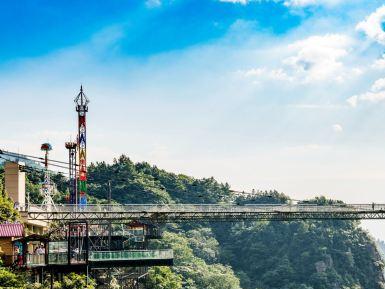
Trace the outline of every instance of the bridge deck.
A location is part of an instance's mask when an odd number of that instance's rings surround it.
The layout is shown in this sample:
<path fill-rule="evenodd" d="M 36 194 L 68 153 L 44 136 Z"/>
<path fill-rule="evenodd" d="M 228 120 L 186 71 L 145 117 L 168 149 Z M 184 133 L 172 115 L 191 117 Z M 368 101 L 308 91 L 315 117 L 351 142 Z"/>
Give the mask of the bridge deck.
<path fill-rule="evenodd" d="M 89 205 L 85 206 L 63 205 L 57 205 L 54 207 L 43 207 L 40 205 L 30 205 L 25 211 L 28 215 L 28 219 L 49 221 L 51 220 L 76 221 L 80 220 L 95 223 L 105 220 L 107 221 L 128 222 L 135 220 L 158 222 L 201 221 L 228 221 L 251 220 L 285 220 L 308 219 L 385 219 L 385 204 L 352 204 L 330 205 L 290 204 L 279 205 L 275 204 L 259 205 L 209 204 L 170 204 L 158 205 L 154 204 L 142 205 L 131 205 Z"/>

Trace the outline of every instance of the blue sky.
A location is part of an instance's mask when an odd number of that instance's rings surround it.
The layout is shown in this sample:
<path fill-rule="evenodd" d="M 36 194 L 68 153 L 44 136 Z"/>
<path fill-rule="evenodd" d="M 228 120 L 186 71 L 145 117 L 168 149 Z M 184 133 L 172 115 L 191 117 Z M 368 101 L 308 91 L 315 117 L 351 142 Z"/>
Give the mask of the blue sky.
<path fill-rule="evenodd" d="M 275 188 L 297 198 L 306 198 L 320 194 L 350 202 L 385 202 L 385 31 L 385 8 L 383 1 L 343 0 L 230 0 L 68 1 L 0 1 L 0 88 L 2 115 L 0 142 L 2 148 L 37 155 L 40 142 L 49 141 L 54 145 L 53 158 L 67 159 L 63 142 L 76 136 L 76 118 L 73 101 L 82 82 L 91 101 L 88 119 L 89 161 L 103 160 L 109 161 L 123 152 L 136 161 L 147 161 L 174 172 L 203 177 L 213 176 L 242 190 Z"/>
<path fill-rule="evenodd" d="M 232 24 L 239 19 L 255 22 L 260 28 L 276 33 L 284 33 L 300 23 L 302 17 L 290 13 L 289 9 L 281 4 L 270 1 L 250 3 L 246 5 L 237 5 L 215 1 L 193 1 L 189 0 L 163 1 L 124 1 L 120 0 L 110 1 L 92 1 L 92 5 L 87 1 L 38 1 L 25 2 L 3 1 L 1 6 L 0 19 L 2 38 L 1 54 L 4 61 L 18 57 L 25 57 L 38 56 L 65 47 L 77 44 L 91 38 L 94 34 L 108 26 L 119 26 L 124 32 L 124 36 L 120 39 L 119 52 L 125 55 L 130 55 L 146 57 L 152 54 L 177 49 L 183 49 L 190 46 L 209 42 L 224 36 Z"/>

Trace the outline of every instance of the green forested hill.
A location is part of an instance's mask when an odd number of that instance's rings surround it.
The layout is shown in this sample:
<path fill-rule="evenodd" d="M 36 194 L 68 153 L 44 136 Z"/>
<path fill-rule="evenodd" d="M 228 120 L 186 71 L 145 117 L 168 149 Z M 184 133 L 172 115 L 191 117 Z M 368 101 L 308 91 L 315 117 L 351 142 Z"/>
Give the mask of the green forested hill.
<path fill-rule="evenodd" d="M 201 223 L 169 224 L 164 229 L 164 239 L 150 244 L 154 247 L 173 247 L 175 254 L 175 266 L 171 268 L 152 268 L 146 289 L 240 289 L 377 289 L 384 288 L 385 281 L 382 273 L 384 265 L 373 241 L 359 226 L 358 221 L 293 221 L 286 222 Z M 109 181 L 111 184 L 113 201 L 124 203 L 215 203 L 219 202 L 254 203 L 285 203 L 290 202 L 289 196 L 273 191 L 260 193 L 255 197 L 247 199 L 241 198 L 235 199 L 228 184 L 220 184 L 214 178 L 199 179 L 167 172 L 147 163 L 133 163 L 129 158 L 122 156 L 111 164 L 101 163 L 91 164 L 89 168 L 89 193 L 91 202 L 106 202 Z M 40 174 L 28 173 L 27 187 L 33 200 L 38 200 Z M 53 177 L 60 191 L 65 191 L 66 183 L 62 176 L 58 175 Z M 317 203 L 332 202 L 323 198 L 312 200 Z M 63 199 L 62 195 L 56 199 Z"/>
<path fill-rule="evenodd" d="M 221 261 L 230 264 L 242 276 L 246 276 L 242 282 L 243 288 L 326 288 L 342 288 L 342 284 L 349 288 L 382 288 L 383 284 L 382 270 L 383 265 L 373 243 L 364 232 L 351 222 L 333 222 L 295 221 L 297 222 L 262 223 L 245 225 L 240 224 L 216 234 L 222 249 Z"/>
<path fill-rule="evenodd" d="M 184 175 L 178 175 L 159 169 L 144 162 L 135 164 L 125 156 L 122 156 L 111 165 L 102 162 L 90 165 L 88 170 L 89 186 L 89 190 L 92 195 L 99 198 L 105 198 L 108 191 L 108 182 L 111 181 L 113 198 L 120 203 L 215 203 L 229 200 L 231 196 L 230 188 L 228 184 L 220 184 L 213 178 L 202 179 L 198 180 Z"/>
<path fill-rule="evenodd" d="M 238 288 L 249 289 L 318 289 L 349 288 L 376 289 L 385 288 L 382 272 L 384 266 L 373 240 L 361 229 L 357 221 L 297 221 L 293 222 L 261 222 L 168 225 L 162 245 L 166 244 L 174 248 L 176 255 L 176 266 L 169 273 L 183 284 L 183 288 L 198 289 L 234 289 Z M 105 198 L 108 190 L 108 181 L 111 181 L 113 200 L 124 203 L 210 203 L 236 201 L 238 203 L 282 203 L 291 201 L 288 196 L 274 192 L 261 193 L 252 199 L 234 199 L 228 184 L 220 184 L 212 178 L 200 179 L 169 173 L 147 163 L 134 163 L 123 155 L 112 164 L 100 163 L 92 164 L 89 168 L 89 193 L 98 198 Z M 320 198 L 315 202 L 326 202 L 327 200 Z M 157 276 L 153 270 L 152 277 Z"/>

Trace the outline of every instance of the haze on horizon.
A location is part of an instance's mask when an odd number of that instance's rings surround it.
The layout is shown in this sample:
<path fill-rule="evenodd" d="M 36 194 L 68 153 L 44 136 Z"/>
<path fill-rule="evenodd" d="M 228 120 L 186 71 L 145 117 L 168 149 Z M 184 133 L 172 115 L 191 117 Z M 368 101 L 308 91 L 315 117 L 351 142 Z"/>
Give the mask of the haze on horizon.
<path fill-rule="evenodd" d="M 276 189 L 300 200 L 320 195 L 353 203 L 385 203 L 385 33 L 384 29 L 385 7 L 382 1 L 344 0 L 205 0 L 94 1 L 92 6 L 82 1 L 65 1 L 57 2 L 38 0 L 21 4 L 9 0 L 0 4 L 0 23 L 2 39 L 0 47 L 0 86 L 2 121 L 0 138 L 1 148 L 37 156 L 41 142 L 48 141 L 53 144 L 52 158 L 67 159 L 64 142 L 76 136 L 76 115 L 73 101 L 82 83 L 90 100 L 88 119 L 88 156 L 90 161 L 110 161 L 124 153 L 135 161 L 145 161 L 170 171 L 200 177 L 213 176 L 239 190 Z M 385 239 L 385 231 L 379 222 L 370 222 L 367 226 L 375 236 Z"/>

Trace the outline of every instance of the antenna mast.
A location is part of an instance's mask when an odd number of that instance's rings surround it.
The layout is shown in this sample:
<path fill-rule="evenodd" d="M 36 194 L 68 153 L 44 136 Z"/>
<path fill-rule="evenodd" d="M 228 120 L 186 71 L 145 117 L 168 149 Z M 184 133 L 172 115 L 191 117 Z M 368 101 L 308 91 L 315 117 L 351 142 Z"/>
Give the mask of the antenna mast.
<path fill-rule="evenodd" d="M 78 142 L 79 164 L 79 184 L 78 188 L 79 192 L 79 203 L 83 205 L 87 205 L 87 200 L 86 196 L 87 190 L 87 168 L 86 155 L 87 157 L 86 150 L 86 114 L 88 111 L 88 106 L 89 100 L 83 91 L 83 87 L 81 85 L 80 91 L 75 100 L 76 106 L 76 110 L 78 113 Z"/>

